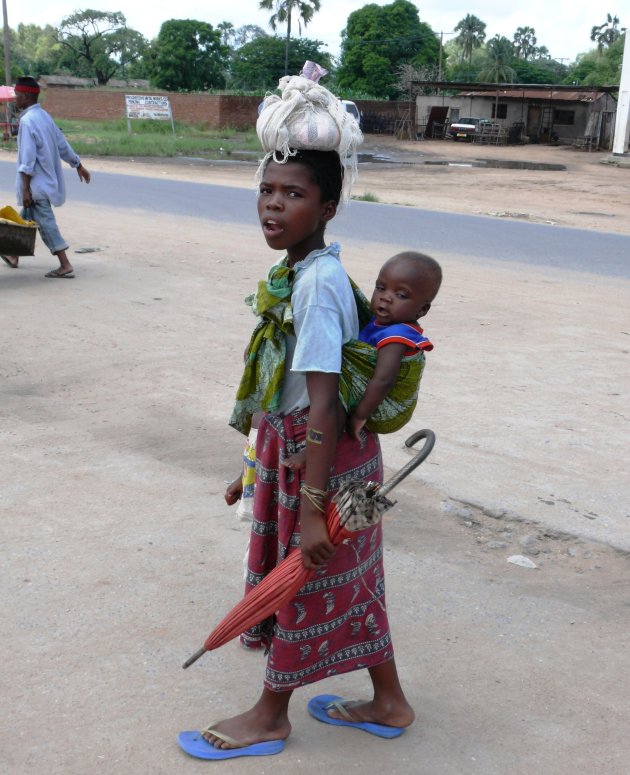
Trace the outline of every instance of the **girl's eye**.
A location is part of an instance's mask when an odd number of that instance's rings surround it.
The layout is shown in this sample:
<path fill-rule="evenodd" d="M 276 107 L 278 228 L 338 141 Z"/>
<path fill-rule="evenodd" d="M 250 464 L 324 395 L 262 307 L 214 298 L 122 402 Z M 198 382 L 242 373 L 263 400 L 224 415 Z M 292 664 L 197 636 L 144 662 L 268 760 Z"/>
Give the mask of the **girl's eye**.
<path fill-rule="evenodd" d="M 407 298 L 407 296 L 405 293 L 401 292 L 400 292 L 397 294 L 398 298 L 403 299 L 403 300 Z"/>

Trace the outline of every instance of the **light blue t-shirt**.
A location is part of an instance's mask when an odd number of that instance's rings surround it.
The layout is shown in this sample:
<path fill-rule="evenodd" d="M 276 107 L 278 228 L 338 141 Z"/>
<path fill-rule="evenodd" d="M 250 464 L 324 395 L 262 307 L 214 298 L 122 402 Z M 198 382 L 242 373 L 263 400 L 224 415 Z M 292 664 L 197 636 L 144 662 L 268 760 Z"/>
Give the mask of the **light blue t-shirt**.
<path fill-rule="evenodd" d="M 294 280 L 291 299 L 295 336 L 287 336 L 286 370 L 280 408 L 283 415 L 306 407 L 310 404 L 306 387 L 306 372 L 341 373 L 341 348 L 344 343 L 358 336 L 359 326 L 356 304 L 350 282 L 339 258 L 340 248 L 339 243 L 331 243 L 328 247 L 311 253 L 303 260 L 295 264 L 296 275 Z"/>
<path fill-rule="evenodd" d="M 79 156 L 75 153 L 50 115 L 37 103 L 23 110 L 19 120 L 16 191 L 18 204 L 22 206 L 22 179 L 20 173 L 25 173 L 31 177 L 30 189 L 34 201 L 48 199 L 53 206 L 63 205 L 65 199 L 65 185 L 61 161 L 64 160 L 74 168 L 80 167 L 81 162 Z"/>

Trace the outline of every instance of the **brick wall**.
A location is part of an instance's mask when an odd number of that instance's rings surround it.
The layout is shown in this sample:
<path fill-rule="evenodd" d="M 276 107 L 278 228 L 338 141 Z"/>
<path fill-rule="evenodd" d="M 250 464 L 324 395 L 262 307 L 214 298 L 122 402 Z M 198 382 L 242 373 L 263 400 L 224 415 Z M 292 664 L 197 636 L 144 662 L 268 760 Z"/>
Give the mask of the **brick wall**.
<path fill-rule="evenodd" d="M 214 95 L 204 93 L 190 94 L 168 93 L 174 119 L 186 123 L 202 124 L 212 129 L 231 127 L 241 129 L 254 127 L 257 117 L 257 108 L 263 97 L 251 96 Z M 56 119 L 99 120 L 121 119 L 125 117 L 125 92 L 94 88 L 73 88 L 48 86 L 43 93 L 42 102 L 47 111 Z M 389 133 L 396 117 L 408 104 L 373 100 L 357 100 L 357 105 L 363 114 L 370 117 L 379 116 L 383 118 L 383 125 Z M 167 94 L 159 91 L 151 91 L 146 94 Z M 366 131 L 370 130 L 366 123 Z"/>
<path fill-rule="evenodd" d="M 257 118 L 257 108 L 263 97 L 232 96 L 224 95 L 168 93 L 174 120 L 190 123 L 201 124 L 214 129 L 228 126 L 238 128 L 248 128 L 254 126 Z M 74 89 L 59 87 L 48 87 L 43 95 L 42 102 L 48 112 L 56 119 L 100 120 L 125 118 L 125 92 L 94 89 Z M 157 90 L 149 94 L 161 94 Z"/>

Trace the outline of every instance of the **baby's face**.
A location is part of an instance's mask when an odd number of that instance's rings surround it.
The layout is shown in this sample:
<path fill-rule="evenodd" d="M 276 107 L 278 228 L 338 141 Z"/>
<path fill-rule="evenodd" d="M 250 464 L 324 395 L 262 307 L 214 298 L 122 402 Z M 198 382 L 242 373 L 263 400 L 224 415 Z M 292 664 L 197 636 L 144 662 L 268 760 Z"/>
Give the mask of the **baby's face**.
<path fill-rule="evenodd" d="M 432 284 L 429 278 L 420 273 L 405 260 L 392 259 L 384 264 L 377 278 L 371 301 L 371 309 L 378 323 L 382 325 L 390 325 L 394 323 L 413 323 L 428 312 L 434 294 Z"/>

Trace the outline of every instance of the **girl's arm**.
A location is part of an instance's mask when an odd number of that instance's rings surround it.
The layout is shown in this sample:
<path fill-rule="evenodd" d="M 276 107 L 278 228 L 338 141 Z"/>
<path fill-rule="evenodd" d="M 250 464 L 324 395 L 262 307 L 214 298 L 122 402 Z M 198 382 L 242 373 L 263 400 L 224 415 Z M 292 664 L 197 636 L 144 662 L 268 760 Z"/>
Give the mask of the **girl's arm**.
<path fill-rule="evenodd" d="M 364 394 L 351 416 L 349 422 L 349 432 L 355 438 L 359 439 L 359 432 L 371 415 L 385 398 L 395 384 L 400 368 L 401 361 L 407 348 L 405 344 L 395 342 L 384 346 L 378 350 L 376 366 L 372 377 L 368 383 Z"/>
<path fill-rule="evenodd" d="M 306 378 L 310 404 L 306 440 L 306 471 L 304 482 L 307 486 L 323 491 L 327 491 L 330 472 L 337 442 L 337 412 L 339 375 L 335 373 L 307 372 Z M 300 500 L 300 521 L 302 561 L 306 569 L 313 570 L 330 559 L 336 550 L 329 538 L 324 514 L 312 503 L 306 495 L 302 494 Z M 327 499 L 323 505 L 327 506 Z"/>

